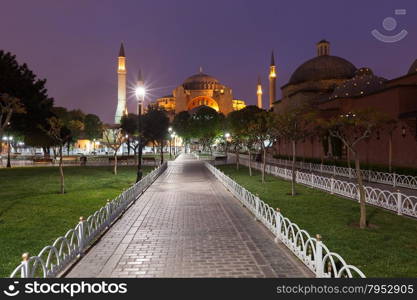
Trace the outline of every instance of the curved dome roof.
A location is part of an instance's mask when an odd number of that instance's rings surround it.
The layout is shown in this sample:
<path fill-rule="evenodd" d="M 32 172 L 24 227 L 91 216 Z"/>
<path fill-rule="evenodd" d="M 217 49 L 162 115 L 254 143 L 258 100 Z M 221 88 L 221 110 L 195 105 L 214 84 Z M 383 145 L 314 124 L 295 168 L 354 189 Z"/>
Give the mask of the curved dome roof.
<path fill-rule="evenodd" d="M 411 66 L 408 72 L 408 74 L 411 74 L 417 72 L 417 58 Z"/>
<path fill-rule="evenodd" d="M 370 68 L 365 67 L 357 70 L 354 77 L 344 82 L 336 87 L 330 98 L 331 99 L 345 98 L 358 97 L 364 96 L 375 92 L 384 88 L 387 80 L 384 78 L 376 76 Z"/>
<path fill-rule="evenodd" d="M 331 79 L 348 79 L 354 76 L 356 68 L 353 64 L 346 60 L 340 57 L 328 55 L 323 55 L 312 58 L 301 65 L 295 70 L 290 79 L 289 84 L 296 84 L 308 81 L 313 81 Z"/>
<path fill-rule="evenodd" d="M 218 83 L 219 81 L 215 78 L 209 75 L 202 73 L 198 73 L 187 78 L 184 82 L 186 85 L 186 83 L 203 82 L 207 82 L 207 83 L 211 82 Z"/>

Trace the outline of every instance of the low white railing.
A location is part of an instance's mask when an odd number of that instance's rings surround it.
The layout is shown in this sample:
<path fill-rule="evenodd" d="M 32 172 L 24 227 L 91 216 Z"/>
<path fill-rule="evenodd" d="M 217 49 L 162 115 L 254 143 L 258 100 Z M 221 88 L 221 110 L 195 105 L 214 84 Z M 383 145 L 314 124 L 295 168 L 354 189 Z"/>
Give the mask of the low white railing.
<path fill-rule="evenodd" d="M 365 198 L 367 203 L 387 209 L 395 212 L 399 215 L 406 215 L 410 217 L 417 218 L 417 197 L 407 195 L 398 191 L 394 192 L 383 190 L 369 186 L 365 186 Z M 331 177 L 322 176 L 304 172 L 296 171 L 296 182 L 299 183 L 326 191 L 332 194 L 337 194 L 355 200 L 359 201 L 359 190 L 357 184 L 350 182 L 335 179 Z M 292 170 L 274 165 L 266 164 L 266 173 L 289 180 L 292 178 Z M 251 165 L 254 169 L 262 170 L 262 164 L 257 162 L 252 162 Z M 240 163 L 246 166 L 250 165 L 248 159 L 244 158 L 240 158 Z"/>
<path fill-rule="evenodd" d="M 37 256 L 29 256 L 28 252 L 22 255 L 23 260 L 19 266 L 18 265 L 9 277 L 31 278 L 38 277 L 49 278 L 57 276 L 66 269 L 80 257 L 103 232 L 106 228 L 110 227 L 115 220 L 155 181 L 157 177 L 165 171 L 167 167 L 166 162 L 145 176 L 138 182 L 126 190 L 114 199 L 91 215 L 85 220 L 81 217 L 76 227 L 70 230 L 63 236 L 57 238 L 53 244 L 45 247 L 41 250 Z"/>
<path fill-rule="evenodd" d="M 368 170 L 361 170 L 362 176 L 366 181 L 390 185 L 394 187 L 403 187 L 413 189 L 417 189 L 417 176 L 405 175 L 393 173 L 383 172 Z M 330 174 L 336 176 L 351 178 L 355 178 L 356 174 L 356 170 L 353 168 L 339 167 L 334 165 L 316 164 L 312 163 L 308 163 L 297 161 L 296 166 L 297 169 L 301 169 L 318 172 L 326 174 Z M 289 167 L 292 165 L 292 161 L 284 159 L 267 158 L 267 162 L 273 164 Z M 247 155 L 240 154 L 240 157 L 247 158 Z M 231 153 L 230 156 L 235 156 L 235 154 Z"/>
<path fill-rule="evenodd" d="M 321 240 L 321 236 L 312 237 L 308 232 L 302 229 L 296 224 L 291 222 L 288 218 L 283 216 L 279 209 L 275 210 L 259 198 L 237 183 L 218 169 L 208 163 L 205 163 L 206 167 L 214 174 L 219 181 L 223 183 L 228 190 L 245 206 L 254 214 L 255 218 L 263 223 L 276 237 L 276 241 L 280 240 L 318 277 L 326 277 L 324 278 L 334 277 L 338 278 L 343 277 L 350 277 L 358 276 L 364 278 L 365 276 L 361 270 L 354 266 L 347 264 L 343 258 L 338 254 L 330 251 Z"/>

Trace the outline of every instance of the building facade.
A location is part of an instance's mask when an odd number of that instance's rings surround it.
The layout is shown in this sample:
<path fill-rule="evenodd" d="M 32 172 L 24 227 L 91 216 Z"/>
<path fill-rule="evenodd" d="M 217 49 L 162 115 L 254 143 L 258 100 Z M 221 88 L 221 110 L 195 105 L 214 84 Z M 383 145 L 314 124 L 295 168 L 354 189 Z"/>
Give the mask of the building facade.
<path fill-rule="evenodd" d="M 200 69 L 200 72 L 187 78 L 183 83 L 174 89 L 172 95 L 162 97 L 156 100 L 156 105 L 161 108 L 171 113 L 176 114 L 183 111 L 190 111 L 201 106 L 207 106 L 212 108 L 218 112 L 226 115 L 235 110 L 243 109 L 246 105 L 243 100 L 233 99 L 232 89 L 220 83 L 218 79 L 204 73 Z"/>
<path fill-rule="evenodd" d="M 391 118 L 397 121 L 396 126 L 390 130 L 386 129 L 377 132 L 376 136 L 362 141 L 358 144 L 359 156 L 363 163 L 387 165 L 391 159 L 393 166 L 406 167 L 417 167 L 417 59 L 408 69 L 408 73 L 400 77 L 389 80 L 374 74 L 370 68 L 366 67 L 357 69 L 352 63 L 342 58 L 330 55 L 330 43 L 324 40 L 317 43 L 317 56 L 300 65 L 293 73 L 288 83 L 281 88 L 282 98 L 274 103 L 274 112 L 279 113 L 291 104 L 298 104 L 309 103 L 324 115 L 329 117 L 365 109 L 372 109 L 382 112 Z M 322 139 L 314 136 L 298 143 L 296 151 L 298 156 L 320 159 L 334 157 L 346 160 L 347 156 L 346 150 L 341 144 L 339 150 L 335 151 L 335 146 Z M 292 150 L 290 144 L 283 141 L 276 146 L 276 154 L 290 155 Z"/>

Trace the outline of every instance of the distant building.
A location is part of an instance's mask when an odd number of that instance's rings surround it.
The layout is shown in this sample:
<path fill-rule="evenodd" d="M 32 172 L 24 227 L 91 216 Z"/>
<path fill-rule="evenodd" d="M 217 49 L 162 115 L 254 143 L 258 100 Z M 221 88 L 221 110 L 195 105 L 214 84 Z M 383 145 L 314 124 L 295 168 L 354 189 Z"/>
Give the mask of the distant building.
<path fill-rule="evenodd" d="M 190 111 L 201 106 L 207 106 L 212 108 L 221 113 L 226 115 L 232 111 L 241 109 L 246 106 L 245 102 L 242 100 L 233 99 L 232 89 L 220 83 L 219 80 L 209 75 L 203 73 L 201 69 L 199 73 L 189 77 L 180 85 L 174 89 L 172 95 L 162 97 L 156 100 L 156 106 L 174 114 L 184 111 Z"/>
<path fill-rule="evenodd" d="M 358 144 L 360 158 L 364 163 L 383 164 L 388 165 L 390 148 L 392 155 L 392 165 L 406 167 L 417 167 L 417 60 L 408 68 L 408 73 L 403 76 L 389 80 L 375 75 L 371 69 L 366 67 L 357 69 L 352 63 L 343 58 L 330 55 L 330 43 L 322 39 L 317 45 L 317 56 L 301 64 L 293 73 L 288 83 L 281 87 L 282 98 L 274 102 L 274 112 L 279 114 L 290 103 L 300 104 L 309 103 L 329 117 L 358 110 L 371 108 L 384 113 L 399 122 L 392 132 L 384 131 L 378 132 L 377 137 L 362 141 Z M 324 136 L 324 140 L 315 136 L 297 144 L 297 156 L 316 158 L 335 157 L 346 159 L 347 151 L 340 142 Z M 291 147 L 289 143 L 283 142 L 276 147 L 278 154 L 291 155 Z"/>

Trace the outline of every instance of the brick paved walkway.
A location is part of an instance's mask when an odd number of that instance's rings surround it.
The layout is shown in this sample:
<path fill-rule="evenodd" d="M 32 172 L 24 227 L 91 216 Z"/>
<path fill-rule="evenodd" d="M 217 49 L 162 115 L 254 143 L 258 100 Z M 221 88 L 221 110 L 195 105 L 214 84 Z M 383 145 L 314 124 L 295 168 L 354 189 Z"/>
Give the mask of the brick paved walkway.
<path fill-rule="evenodd" d="M 232 195 L 209 172 L 202 163 L 182 154 L 175 162 L 171 163 L 168 169 L 82 259 L 70 272 L 66 277 L 311 277 L 312 273 L 288 251 L 284 245 L 274 243 L 273 236 L 244 209 Z"/>

